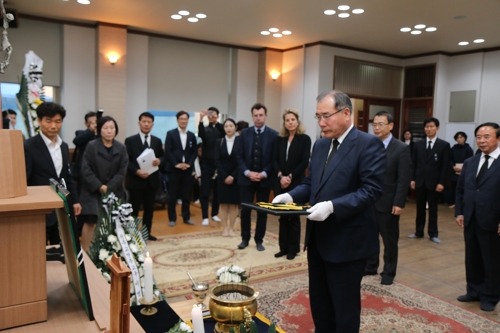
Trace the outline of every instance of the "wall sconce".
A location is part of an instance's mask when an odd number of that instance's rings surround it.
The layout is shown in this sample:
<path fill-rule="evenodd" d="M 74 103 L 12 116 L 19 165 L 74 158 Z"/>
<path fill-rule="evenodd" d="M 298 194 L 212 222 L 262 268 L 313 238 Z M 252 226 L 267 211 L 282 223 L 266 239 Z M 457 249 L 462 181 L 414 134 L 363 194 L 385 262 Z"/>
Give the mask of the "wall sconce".
<path fill-rule="evenodd" d="M 276 80 L 280 75 L 281 73 L 275 70 L 272 70 L 270 74 L 273 81 L 277 81 Z"/>
<path fill-rule="evenodd" d="M 111 65 L 115 65 L 117 62 L 119 58 L 119 55 L 115 53 L 111 53 L 107 55 L 108 61 L 109 61 Z"/>

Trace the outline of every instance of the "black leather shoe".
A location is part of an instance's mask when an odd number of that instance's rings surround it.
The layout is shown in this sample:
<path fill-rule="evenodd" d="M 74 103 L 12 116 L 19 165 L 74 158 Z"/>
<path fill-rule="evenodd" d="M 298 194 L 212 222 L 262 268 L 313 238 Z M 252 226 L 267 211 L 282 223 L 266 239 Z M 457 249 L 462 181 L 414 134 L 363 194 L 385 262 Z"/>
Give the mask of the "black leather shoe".
<path fill-rule="evenodd" d="M 466 294 L 458 297 L 457 300 L 461 302 L 472 302 L 479 301 L 479 297 L 475 297 L 468 294 Z"/>
<path fill-rule="evenodd" d="M 296 255 L 297 254 L 287 254 L 287 257 L 285 257 L 289 260 L 291 260 L 295 259 Z"/>
<path fill-rule="evenodd" d="M 482 301 L 480 305 L 481 310 L 486 311 L 494 311 L 495 309 L 496 304 L 492 304 L 491 302 L 487 301 Z"/>
<path fill-rule="evenodd" d="M 381 283 L 383 285 L 392 285 L 393 283 L 393 278 L 391 277 L 386 276 L 382 276 Z"/>
<path fill-rule="evenodd" d="M 157 238 L 155 236 L 149 235 L 148 239 L 152 241 L 157 241 Z"/>
<path fill-rule="evenodd" d="M 265 249 L 265 247 L 261 244 L 263 243 L 257 243 L 256 246 L 258 251 L 264 251 Z"/>
<path fill-rule="evenodd" d="M 247 247 L 248 245 L 248 241 L 243 241 L 238 245 L 238 249 L 243 249 Z"/>
<path fill-rule="evenodd" d="M 279 258 L 287 254 L 286 252 L 281 251 L 277 253 L 274 255 L 276 258 Z"/>

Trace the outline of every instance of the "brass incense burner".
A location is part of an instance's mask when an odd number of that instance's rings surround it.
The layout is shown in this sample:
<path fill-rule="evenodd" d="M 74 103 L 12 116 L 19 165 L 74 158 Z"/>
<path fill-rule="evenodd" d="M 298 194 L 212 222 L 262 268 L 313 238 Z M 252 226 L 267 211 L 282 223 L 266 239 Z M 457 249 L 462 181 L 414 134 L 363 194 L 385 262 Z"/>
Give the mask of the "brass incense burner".
<path fill-rule="evenodd" d="M 236 333 L 240 333 L 240 323 L 244 324 L 246 329 L 249 330 L 251 322 L 257 311 L 257 299 L 259 292 L 249 285 L 240 283 L 228 283 L 226 284 L 219 284 L 211 287 L 208 292 L 210 298 L 209 303 L 209 308 L 211 316 L 217 321 L 215 328 L 214 333 L 229 333 L 231 326 Z"/>

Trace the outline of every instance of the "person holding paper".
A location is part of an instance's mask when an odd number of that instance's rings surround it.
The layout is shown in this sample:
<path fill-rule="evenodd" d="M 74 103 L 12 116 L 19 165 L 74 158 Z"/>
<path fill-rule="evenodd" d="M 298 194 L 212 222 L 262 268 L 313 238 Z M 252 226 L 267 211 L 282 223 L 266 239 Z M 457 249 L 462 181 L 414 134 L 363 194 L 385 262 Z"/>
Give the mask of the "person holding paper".
<path fill-rule="evenodd" d="M 152 224 L 156 191 L 161 184 L 161 176 L 158 167 L 164 163 L 164 153 L 161 140 L 150 133 L 154 125 L 154 115 L 149 112 L 143 112 L 139 117 L 138 123 L 140 131 L 138 134 L 128 137 L 125 142 L 129 159 L 127 171 L 128 179 L 126 187 L 129 192 L 129 202 L 132 206 L 133 210 L 132 216 L 137 217 L 142 204 L 143 210 L 143 225 L 146 226 L 149 232 L 149 240 L 156 241 L 157 239 L 152 234 Z M 150 165 L 140 165 L 139 161 L 148 161 Z M 140 156 L 141 160 L 137 161 Z"/>

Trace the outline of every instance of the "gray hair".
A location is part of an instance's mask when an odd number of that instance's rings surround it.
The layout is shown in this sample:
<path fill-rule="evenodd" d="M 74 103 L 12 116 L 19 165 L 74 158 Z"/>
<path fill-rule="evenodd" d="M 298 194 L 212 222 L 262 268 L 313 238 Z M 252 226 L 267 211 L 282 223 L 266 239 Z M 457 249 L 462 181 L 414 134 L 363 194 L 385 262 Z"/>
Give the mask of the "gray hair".
<path fill-rule="evenodd" d="M 329 90 L 331 91 L 326 91 L 321 93 L 317 98 L 317 102 L 319 102 L 323 101 L 326 97 L 330 97 L 334 100 L 335 104 L 334 106 L 337 111 L 346 108 L 350 109 L 349 110 L 351 114 L 352 112 L 352 104 L 350 99 L 348 95 L 345 93 L 339 90 Z"/>

